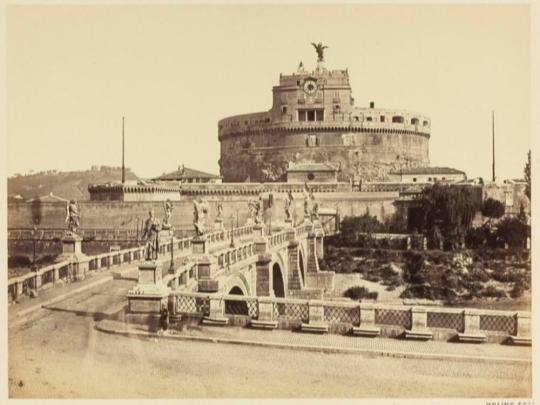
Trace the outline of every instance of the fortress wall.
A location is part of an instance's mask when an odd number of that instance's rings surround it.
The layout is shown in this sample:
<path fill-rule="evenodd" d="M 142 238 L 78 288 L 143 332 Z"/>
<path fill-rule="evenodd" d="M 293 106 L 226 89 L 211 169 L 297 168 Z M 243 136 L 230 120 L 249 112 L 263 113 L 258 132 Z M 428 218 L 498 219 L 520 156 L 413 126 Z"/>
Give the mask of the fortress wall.
<path fill-rule="evenodd" d="M 153 209 L 157 218 L 164 218 L 163 202 L 118 202 L 85 201 L 79 203 L 82 228 L 137 229 L 137 222 L 140 229 L 143 222 L 147 218 L 149 209 Z M 349 193 L 314 193 L 321 209 L 328 208 L 337 209 L 342 217 L 352 215 L 363 215 L 369 207 L 370 215 L 377 215 L 379 218 L 390 215 L 396 210 L 392 202 L 399 197 L 397 192 L 384 192 L 374 193 L 353 192 Z M 61 228 L 65 226 L 66 208 L 65 203 L 55 203 L 47 202 L 40 205 L 39 209 L 29 203 L 8 203 L 8 228 L 30 228 L 37 209 L 41 218 L 40 228 Z M 231 227 L 231 215 L 236 226 L 236 217 L 238 212 L 238 222 L 241 226 L 247 221 L 248 211 L 248 200 L 254 196 L 242 196 L 235 195 L 217 198 L 207 197 L 210 207 L 209 223 L 213 224 L 218 199 L 222 200 L 224 223 L 226 227 Z M 172 218 L 173 226 L 178 229 L 193 229 L 193 203 L 189 197 L 181 201 L 175 201 Z M 273 193 L 274 199 L 274 206 L 272 210 L 272 220 L 275 225 L 284 219 L 284 193 Z M 303 214 L 303 195 L 299 193 L 293 193 L 297 217 L 301 218 Z M 268 209 L 266 215 L 268 221 L 270 213 Z"/>
<path fill-rule="evenodd" d="M 429 139 L 425 136 L 401 133 L 365 132 L 333 132 L 301 133 L 279 132 L 280 133 L 259 134 L 229 138 L 221 141 L 221 157 L 220 161 L 221 171 L 226 181 L 243 181 L 249 176 L 251 181 L 284 181 L 288 163 L 303 160 L 324 163 L 329 162 L 337 166 L 341 164 L 341 171 L 338 176 L 338 180 L 347 181 L 355 176 L 370 180 L 385 178 L 390 170 L 405 167 L 429 166 Z"/>

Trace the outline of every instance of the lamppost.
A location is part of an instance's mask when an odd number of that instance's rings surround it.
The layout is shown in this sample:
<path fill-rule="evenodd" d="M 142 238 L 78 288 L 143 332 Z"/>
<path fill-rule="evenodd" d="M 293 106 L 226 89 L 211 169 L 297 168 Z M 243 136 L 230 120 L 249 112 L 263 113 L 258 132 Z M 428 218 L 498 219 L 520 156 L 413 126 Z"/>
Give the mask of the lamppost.
<path fill-rule="evenodd" d="M 171 248 L 170 250 L 171 254 L 169 271 L 170 273 L 174 273 L 175 270 L 174 265 L 174 231 L 172 225 L 170 229 L 171 241 Z"/>
<path fill-rule="evenodd" d="M 35 271 L 37 270 L 36 263 L 36 237 L 37 231 L 38 229 L 36 223 L 35 225 L 34 223 L 32 232 L 33 250 L 33 254 L 32 265 L 31 269 Z"/>
<path fill-rule="evenodd" d="M 234 236 L 234 218 L 232 214 L 231 215 L 231 238 L 230 247 L 233 248 L 235 247 Z M 238 212 L 237 210 L 237 214 L 238 216 Z"/>

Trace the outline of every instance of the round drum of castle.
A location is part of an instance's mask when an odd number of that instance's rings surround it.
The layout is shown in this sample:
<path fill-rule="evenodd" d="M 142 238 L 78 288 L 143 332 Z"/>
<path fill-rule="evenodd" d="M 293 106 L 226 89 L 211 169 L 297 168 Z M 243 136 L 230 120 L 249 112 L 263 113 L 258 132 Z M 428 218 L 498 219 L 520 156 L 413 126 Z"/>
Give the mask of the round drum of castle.
<path fill-rule="evenodd" d="M 428 145 L 430 136 L 430 118 L 410 111 L 376 108 L 372 102 L 368 108 L 355 108 L 347 70 L 327 70 L 320 62 L 315 71 L 307 72 L 301 66 L 294 75 L 280 75 L 280 85 L 273 88 L 273 106 L 269 111 L 228 117 L 219 121 L 219 139 L 221 147 L 220 169 L 225 182 L 258 181 L 285 181 L 288 168 L 305 162 L 324 163 L 336 169 L 339 181 L 376 180 L 385 179 L 389 171 L 429 165 Z"/>

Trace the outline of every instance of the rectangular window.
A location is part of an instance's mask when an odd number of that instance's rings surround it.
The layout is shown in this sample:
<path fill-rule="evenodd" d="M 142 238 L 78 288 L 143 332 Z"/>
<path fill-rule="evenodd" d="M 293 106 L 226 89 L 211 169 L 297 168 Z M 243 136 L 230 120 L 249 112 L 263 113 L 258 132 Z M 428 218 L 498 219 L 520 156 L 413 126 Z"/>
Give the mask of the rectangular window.
<path fill-rule="evenodd" d="M 380 122 L 385 122 L 385 116 L 380 116 Z"/>
<path fill-rule="evenodd" d="M 314 110 L 298 110 L 298 121 L 304 122 L 307 121 L 313 122 L 314 121 L 323 121 L 324 119 L 324 110 L 320 109 Z"/>

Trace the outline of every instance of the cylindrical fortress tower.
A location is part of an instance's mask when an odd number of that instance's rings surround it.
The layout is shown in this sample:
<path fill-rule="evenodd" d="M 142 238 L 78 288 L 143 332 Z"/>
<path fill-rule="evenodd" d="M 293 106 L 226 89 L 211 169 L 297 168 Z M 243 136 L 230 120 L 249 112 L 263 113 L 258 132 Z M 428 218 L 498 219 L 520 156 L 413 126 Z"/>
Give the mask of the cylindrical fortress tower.
<path fill-rule="evenodd" d="M 306 162 L 329 163 L 338 169 L 338 181 L 359 180 L 384 180 L 390 170 L 429 165 L 430 118 L 410 111 L 376 108 L 372 102 L 369 108 L 355 108 L 347 70 L 327 70 L 320 59 L 315 71 L 309 72 L 300 65 L 296 73 L 289 75 L 280 75 L 280 84 L 273 88 L 273 106 L 269 111 L 228 117 L 219 121 L 219 140 L 221 145 L 220 172 L 226 182 L 261 181 L 284 181 L 289 164 Z"/>

